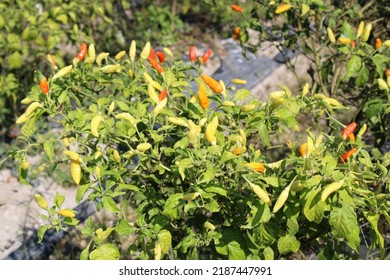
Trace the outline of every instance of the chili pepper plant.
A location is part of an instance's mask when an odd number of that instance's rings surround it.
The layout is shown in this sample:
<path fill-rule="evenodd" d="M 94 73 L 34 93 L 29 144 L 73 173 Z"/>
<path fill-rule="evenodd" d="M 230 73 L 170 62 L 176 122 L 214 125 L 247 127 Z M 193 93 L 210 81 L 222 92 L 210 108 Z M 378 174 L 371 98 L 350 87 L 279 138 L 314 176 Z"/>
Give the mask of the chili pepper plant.
<path fill-rule="evenodd" d="M 79 230 L 87 242 L 80 259 L 281 259 L 296 258 L 309 252 L 317 259 L 358 259 L 362 243 L 379 251 L 378 257 L 384 258 L 386 253 L 382 222 L 389 223 L 389 153 L 373 158 L 364 139 L 366 124 L 356 123 L 357 136 L 353 139 L 344 137 L 347 124 L 338 120 L 348 109 L 335 99 L 319 95 L 307 85 L 303 91 L 293 92 L 283 85 L 264 102 L 254 98 L 242 77 L 228 81 L 218 81 L 202 72 L 202 60 L 196 61 L 192 47 L 186 60 L 175 60 L 168 48 L 155 49 L 150 43 L 140 46 L 133 40 L 128 49 L 113 55 L 89 45 L 82 58 L 76 53 L 72 64 L 46 74 L 47 85 L 43 87 L 38 83 L 28 92 L 25 103 L 29 103 L 26 112 L 17 120 L 23 134 L 17 139 L 23 148 L 13 154 L 19 164 L 19 180 L 29 185 L 30 173 L 61 168 L 71 176 L 77 189 L 76 202 L 95 203 L 97 211 L 110 211 L 114 217 L 109 224 L 95 224 L 91 218 L 84 224 L 80 224 L 75 210 L 63 208 L 64 197 L 59 194 L 50 202 L 41 193 L 35 198 L 42 209 L 42 224 L 38 231 L 39 242 L 44 241 L 47 230 Z M 61 134 L 53 136 L 42 134 L 35 126 L 39 120 L 62 127 Z M 30 163 L 29 154 L 40 150 L 48 158 L 40 167 Z M 316 131 L 299 123 L 302 118 L 315 125 Z M 164 54 L 164 60 L 149 57 L 158 51 Z M 347 157 L 343 155 L 352 149 L 354 153 Z M 319 118 L 329 123 L 325 128 Z"/>

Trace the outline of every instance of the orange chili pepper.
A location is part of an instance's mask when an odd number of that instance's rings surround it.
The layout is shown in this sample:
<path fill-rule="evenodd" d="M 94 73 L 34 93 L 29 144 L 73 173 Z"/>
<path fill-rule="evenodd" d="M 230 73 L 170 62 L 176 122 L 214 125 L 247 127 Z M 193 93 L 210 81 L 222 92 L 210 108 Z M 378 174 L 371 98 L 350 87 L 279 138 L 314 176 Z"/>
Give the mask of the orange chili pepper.
<path fill-rule="evenodd" d="M 198 90 L 198 94 L 199 102 L 202 108 L 205 109 L 209 107 L 209 103 L 210 103 L 206 92 L 202 85 L 200 85 Z"/>
<path fill-rule="evenodd" d="M 382 43 L 381 39 L 380 38 L 376 38 L 375 45 L 375 49 L 379 49 L 381 47 Z"/>
<path fill-rule="evenodd" d="M 164 89 L 164 90 L 160 92 L 159 97 L 159 101 L 161 101 L 166 97 L 167 93 L 167 89 Z"/>
<path fill-rule="evenodd" d="M 236 12 L 242 12 L 243 10 L 243 8 L 241 6 L 233 4 L 232 6 L 231 4 L 231 9 L 235 11 Z"/>
<path fill-rule="evenodd" d="M 348 151 L 342 155 L 339 162 L 342 163 L 346 162 L 350 156 L 352 156 L 357 150 L 356 148 L 352 148 L 352 149 Z"/>
<path fill-rule="evenodd" d="M 223 92 L 223 87 L 214 79 L 210 77 L 205 75 L 206 74 L 202 74 L 201 76 L 204 81 L 215 93 L 220 94 Z"/>
<path fill-rule="evenodd" d="M 86 55 L 88 47 L 87 46 L 85 43 L 81 43 L 83 44 L 81 45 L 79 53 L 78 52 L 77 57 L 80 61 L 84 59 Z"/>
<path fill-rule="evenodd" d="M 236 27 L 238 26 L 234 27 L 233 34 L 233 39 L 237 40 L 239 38 L 240 32 L 240 27 Z"/>
<path fill-rule="evenodd" d="M 48 82 L 46 78 L 47 77 L 43 77 L 40 82 L 40 88 L 42 92 L 42 93 L 47 94 L 49 90 Z"/>

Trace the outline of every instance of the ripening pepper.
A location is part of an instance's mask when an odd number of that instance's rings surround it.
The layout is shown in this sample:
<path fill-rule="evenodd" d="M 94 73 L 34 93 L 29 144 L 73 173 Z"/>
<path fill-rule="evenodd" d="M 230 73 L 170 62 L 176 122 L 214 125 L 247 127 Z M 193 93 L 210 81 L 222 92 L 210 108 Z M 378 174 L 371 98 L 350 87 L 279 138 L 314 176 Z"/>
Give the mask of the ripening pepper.
<path fill-rule="evenodd" d="M 341 134 L 343 139 L 344 139 L 344 140 L 348 138 L 351 133 L 353 133 L 357 126 L 357 123 L 356 122 L 352 122 L 343 129 Z"/>
<path fill-rule="evenodd" d="M 189 58 L 191 62 L 196 62 L 197 57 L 196 56 L 195 46 L 190 46 L 189 51 Z"/>
<path fill-rule="evenodd" d="M 214 79 L 204 74 L 201 74 L 201 76 L 203 80 L 215 93 L 220 94 L 223 92 L 223 89 L 221 85 Z"/>
<path fill-rule="evenodd" d="M 133 39 L 130 45 L 129 52 L 129 56 L 132 63 L 134 63 L 136 55 L 136 41 L 134 40 Z"/>
<path fill-rule="evenodd" d="M 102 52 L 101 54 L 100 52 L 96 58 L 96 62 L 99 67 L 100 67 L 103 60 L 104 59 L 106 59 L 109 55 L 109 53 L 107 52 Z"/>
<path fill-rule="evenodd" d="M 279 14 L 289 10 L 290 8 L 291 10 L 291 5 L 287 3 L 284 3 L 280 5 L 280 7 L 279 5 L 275 11 L 276 14 Z"/>
<path fill-rule="evenodd" d="M 357 37 L 359 37 L 363 34 L 364 28 L 364 21 L 361 21 L 359 24 L 357 32 Z"/>
<path fill-rule="evenodd" d="M 168 93 L 167 89 L 163 89 L 165 90 L 161 91 L 158 97 L 159 101 L 161 101 L 165 98 L 166 98 L 167 93 Z"/>
<path fill-rule="evenodd" d="M 357 150 L 356 148 L 352 148 L 352 149 L 344 153 L 341 157 L 339 162 L 342 163 L 346 162 L 347 160 L 348 162 L 348 158 L 354 154 Z"/>
<path fill-rule="evenodd" d="M 121 51 L 115 55 L 114 59 L 118 61 L 119 60 L 127 53 L 125 51 Z"/>
<path fill-rule="evenodd" d="M 242 147 L 237 147 L 232 150 L 232 153 L 235 155 L 240 155 L 246 152 L 246 147 L 240 146 Z"/>
<path fill-rule="evenodd" d="M 46 77 L 43 77 L 40 81 L 40 88 L 43 94 L 47 94 L 49 91 L 49 87 L 48 82 Z"/>
<path fill-rule="evenodd" d="M 143 152 L 144 152 L 152 148 L 152 145 L 149 143 L 145 142 L 145 143 L 138 144 L 136 148 L 138 151 Z"/>
<path fill-rule="evenodd" d="M 80 161 L 72 160 L 71 163 L 71 174 L 74 181 L 77 185 L 79 185 L 81 178 L 81 166 Z"/>
<path fill-rule="evenodd" d="M 54 69 L 57 69 L 58 68 L 57 64 L 54 59 L 54 58 L 51 54 L 47 54 L 47 58 L 50 63 Z"/>
<path fill-rule="evenodd" d="M 205 109 L 209 107 L 210 102 L 206 92 L 203 86 L 201 84 L 198 89 L 198 94 L 199 102 L 202 108 Z"/>
<path fill-rule="evenodd" d="M 151 51 L 151 46 L 150 42 L 147 42 L 142 50 L 140 55 L 141 59 L 143 59 L 144 60 L 148 58 Z"/>
<path fill-rule="evenodd" d="M 259 186 L 251 182 L 244 177 L 244 178 L 247 182 L 251 188 L 258 198 L 260 198 L 264 203 L 269 205 L 270 207 L 272 204 L 272 203 L 267 192 Z"/>
<path fill-rule="evenodd" d="M 238 26 L 234 27 L 233 32 L 233 39 L 237 40 L 239 38 L 240 32 L 241 31 L 240 27 L 236 27 Z"/>
<path fill-rule="evenodd" d="M 241 6 L 234 4 L 232 6 L 231 4 L 231 9 L 236 12 L 242 12 L 243 10 L 243 8 Z"/>
<path fill-rule="evenodd" d="M 75 212 L 73 210 L 69 209 L 62 209 L 58 211 L 58 214 L 64 217 L 74 218 L 75 216 Z"/>
<path fill-rule="evenodd" d="M 69 73 L 70 73 L 73 67 L 73 65 L 70 65 L 66 66 L 62 68 L 53 76 L 53 80 L 64 76 Z"/>
<path fill-rule="evenodd" d="M 331 28 L 329 27 L 327 27 L 327 29 L 328 39 L 333 43 L 337 42 L 336 41 L 335 36 Z"/>
<path fill-rule="evenodd" d="M 90 44 L 88 48 L 88 53 L 86 54 L 88 54 L 86 58 L 85 59 L 85 63 L 92 64 L 95 60 L 96 56 L 96 52 L 94 44 Z"/>
<path fill-rule="evenodd" d="M 80 50 L 76 57 L 77 57 L 78 60 L 82 61 L 85 57 L 86 56 L 88 47 L 87 46 L 85 43 L 82 43 L 80 49 Z"/>
<path fill-rule="evenodd" d="M 257 162 L 252 162 L 244 164 L 244 166 L 247 166 L 253 170 L 259 172 L 264 172 L 265 170 L 264 164 Z"/>
<path fill-rule="evenodd" d="M 363 42 L 367 42 L 370 36 L 371 31 L 372 27 L 372 25 L 373 24 L 369 23 L 364 27 L 363 32 L 361 37 L 361 41 Z"/>
<path fill-rule="evenodd" d="M 339 42 L 340 43 L 344 45 L 349 45 L 351 43 L 351 39 L 349 38 L 340 37 L 338 40 Z"/>
<path fill-rule="evenodd" d="M 202 63 L 206 63 L 212 54 L 213 53 L 212 49 L 208 49 L 201 57 L 201 61 Z"/>
<path fill-rule="evenodd" d="M 41 195 L 40 194 L 36 194 L 35 196 L 35 200 L 40 208 L 44 210 L 47 210 L 48 208 L 48 203 L 46 199 Z"/>
<path fill-rule="evenodd" d="M 333 183 L 326 185 L 321 194 L 321 199 L 323 202 L 327 199 L 329 195 L 338 190 L 342 187 L 344 180 L 340 180 L 342 181 L 334 182 Z"/>
<path fill-rule="evenodd" d="M 152 111 L 152 116 L 156 117 L 166 106 L 167 104 L 167 98 L 164 98 L 164 99 L 160 101 Z"/>
<path fill-rule="evenodd" d="M 287 200 L 287 199 L 289 195 L 290 189 L 290 185 L 283 190 L 277 199 L 276 203 L 274 204 L 273 211 L 271 212 L 275 213 L 279 211 L 283 206 Z"/>
<path fill-rule="evenodd" d="M 207 126 L 206 129 L 205 136 L 208 142 L 212 145 L 216 145 L 216 144 L 217 138 L 216 140 L 215 134 L 217 130 L 219 124 L 218 122 L 218 118 L 216 115 L 212 120 Z"/>
<path fill-rule="evenodd" d="M 91 133 L 94 136 L 98 138 L 99 136 L 99 126 L 100 124 L 103 120 L 103 116 L 99 115 L 96 115 L 91 121 L 90 127 Z"/>
<path fill-rule="evenodd" d="M 382 45 L 382 42 L 380 38 L 376 38 L 375 43 L 375 47 L 374 45 L 375 49 L 379 49 Z"/>

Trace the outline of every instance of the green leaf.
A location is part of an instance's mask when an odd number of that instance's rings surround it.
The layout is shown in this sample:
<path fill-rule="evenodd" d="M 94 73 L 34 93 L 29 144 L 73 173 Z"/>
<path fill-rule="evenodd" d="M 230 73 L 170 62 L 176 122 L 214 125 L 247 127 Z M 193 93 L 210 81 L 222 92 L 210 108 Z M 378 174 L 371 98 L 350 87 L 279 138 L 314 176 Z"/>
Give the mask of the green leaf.
<path fill-rule="evenodd" d="M 161 247 L 161 251 L 163 254 L 167 254 L 169 251 L 171 247 L 172 243 L 172 237 L 171 233 L 167 230 L 163 229 L 157 235 L 158 240 Z"/>
<path fill-rule="evenodd" d="M 222 237 L 217 239 L 216 237 L 214 240 L 215 244 L 215 248 L 218 253 L 227 256 L 231 260 L 242 260 L 246 259 L 246 256 L 244 244 L 246 244 L 246 242 L 239 230 L 228 229 L 222 230 Z"/>
<path fill-rule="evenodd" d="M 102 203 L 104 208 L 109 211 L 111 212 L 118 213 L 120 211 L 113 198 L 108 196 L 104 196 L 102 199 Z"/>
<path fill-rule="evenodd" d="M 115 227 L 115 231 L 120 235 L 129 235 L 133 232 L 133 228 L 125 219 L 121 219 L 116 225 Z"/>
<path fill-rule="evenodd" d="M 372 100 L 368 100 L 364 105 L 363 112 L 365 112 L 367 114 L 367 118 L 370 118 L 376 116 L 382 115 L 384 110 L 388 105 L 385 103 L 380 99 L 370 99 Z"/>
<path fill-rule="evenodd" d="M 274 260 L 274 252 L 272 248 L 270 247 L 265 247 L 263 253 L 265 261 L 266 260 Z"/>
<path fill-rule="evenodd" d="M 106 240 L 111 233 L 114 229 L 115 228 L 108 228 L 105 230 L 104 230 L 101 228 L 100 228 L 95 231 L 96 235 L 94 239 L 95 243 L 98 244 L 99 244 Z"/>
<path fill-rule="evenodd" d="M 350 24 L 345 21 L 346 22 L 343 22 L 341 29 L 341 33 L 342 37 L 346 37 L 352 39 L 354 38 L 355 34 L 355 32 L 353 28 L 352 28 Z"/>
<path fill-rule="evenodd" d="M 219 204 L 212 198 L 208 198 L 207 202 L 205 204 L 205 209 L 211 212 L 212 213 L 214 213 L 219 212 L 220 208 Z"/>
<path fill-rule="evenodd" d="M 366 66 L 365 68 L 364 62 L 361 69 L 359 72 L 355 82 L 357 87 L 363 87 L 367 82 L 369 78 L 369 72 L 367 68 Z"/>
<path fill-rule="evenodd" d="M 89 254 L 89 249 L 90 245 L 89 245 L 85 248 L 84 248 L 80 254 L 80 260 L 88 260 Z"/>
<path fill-rule="evenodd" d="M 51 226 L 47 225 L 43 225 L 45 226 L 40 226 L 37 233 L 38 241 L 38 243 L 42 243 L 44 235 L 49 228 L 51 228 Z"/>
<path fill-rule="evenodd" d="M 325 176 L 331 177 L 333 176 L 331 176 L 337 165 L 337 161 L 334 157 L 330 155 L 326 155 L 322 160 L 322 164 L 323 166 L 322 170 Z"/>
<path fill-rule="evenodd" d="M 215 170 L 215 169 L 210 166 L 209 166 L 205 172 L 204 171 L 202 179 L 199 183 L 199 184 L 203 183 L 207 183 L 214 179 L 216 171 Z"/>
<path fill-rule="evenodd" d="M 230 159 L 235 159 L 236 157 L 237 156 L 232 153 L 228 151 L 224 151 L 221 158 L 221 164 L 226 162 L 227 161 L 232 160 Z"/>
<path fill-rule="evenodd" d="M 227 197 L 227 191 L 223 188 L 215 186 L 212 186 L 205 188 L 204 191 L 210 193 L 215 193 L 225 197 Z"/>
<path fill-rule="evenodd" d="M 23 135 L 28 137 L 34 134 L 35 128 L 35 118 L 31 118 L 22 126 L 21 131 L 21 132 Z"/>
<path fill-rule="evenodd" d="M 65 201 L 65 197 L 57 192 L 55 197 L 53 201 L 53 202 L 58 209 L 61 209 L 61 207 L 64 201 Z"/>
<path fill-rule="evenodd" d="M 360 71 L 360 70 L 362 66 L 362 61 L 360 57 L 356 55 L 354 55 L 348 62 L 347 66 L 347 70 L 348 72 L 346 76 L 346 78 L 350 78 L 351 77 Z"/>
<path fill-rule="evenodd" d="M 287 108 L 281 107 L 283 108 L 280 108 L 274 112 L 274 116 L 287 126 L 289 127 L 293 127 L 293 126 L 298 124 L 295 118 L 295 117 L 294 113 Z"/>
<path fill-rule="evenodd" d="M 94 250 L 90 253 L 90 259 L 93 260 L 119 260 L 120 254 L 119 250 L 118 249 L 114 244 L 107 243 L 100 246 L 99 246 Z"/>
<path fill-rule="evenodd" d="M 302 3 L 301 8 L 301 16 L 303 16 L 309 12 L 310 10 L 310 6 L 308 4 Z"/>
<path fill-rule="evenodd" d="M 378 215 L 380 214 L 372 213 L 364 213 L 365 216 L 371 225 L 373 230 L 375 233 L 375 237 L 372 243 L 377 244 L 379 245 L 381 258 L 383 258 L 385 250 L 385 245 L 383 236 L 380 232 L 378 228 L 378 224 L 380 216 Z"/>
<path fill-rule="evenodd" d="M 50 161 L 51 162 L 55 161 L 54 160 L 54 151 L 53 142 L 51 141 L 47 141 L 43 143 L 43 146 L 44 150 Z"/>
<path fill-rule="evenodd" d="M 251 229 L 257 227 L 260 223 L 264 223 L 268 222 L 271 218 L 271 212 L 268 204 L 260 203 L 260 201 L 256 200 L 253 204 L 253 205 L 248 204 L 251 210 L 246 221 L 245 225 L 241 226 L 241 228 L 246 229 Z"/>
<path fill-rule="evenodd" d="M 294 216 L 295 217 L 288 218 L 287 223 L 288 233 L 291 235 L 296 235 L 294 234 L 298 233 L 299 229 L 299 225 L 296 217 Z"/>
<path fill-rule="evenodd" d="M 266 147 L 270 145 L 270 141 L 269 132 L 267 127 L 265 123 L 263 122 L 261 123 L 259 123 L 258 128 L 259 135 L 263 143 L 264 147 Z"/>
<path fill-rule="evenodd" d="M 182 194 L 181 193 L 177 193 L 170 196 L 165 203 L 164 208 L 162 214 L 173 219 L 178 219 L 182 210 L 180 208 L 184 206 L 185 202 L 185 201 L 180 198 L 182 198 Z"/>
<path fill-rule="evenodd" d="M 359 234 L 359 227 L 356 214 L 352 206 L 345 203 L 340 206 L 334 206 L 330 213 L 329 223 L 332 229 L 333 238 L 345 238 L 349 246 L 357 252 L 359 252 L 360 241 Z"/>
<path fill-rule="evenodd" d="M 270 185 L 274 187 L 278 187 L 279 185 L 279 181 L 277 177 L 265 177 L 260 179 L 264 181 L 269 185 Z"/>
<path fill-rule="evenodd" d="M 308 194 L 306 196 L 306 201 L 304 207 L 303 212 L 306 217 L 310 222 L 314 222 L 318 224 L 320 223 L 324 215 L 324 213 L 326 205 L 321 199 L 321 195 L 322 189 L 318 187 L 314 188 L 312 188 Z"/>
<path fill-rule="evenodd" d="M 23 60 L 21 54 L 17 51 L 8 57 L 8 62 L 10 70 L 11 69 L 17 69 L 21 68 L 23 64 Z"/>
<path fill-rule="evenodd" d="M 188 158 L 181 160 L 179 163 L 179 172 L 182 178 L 183 181 L 185 178 L 185 169 L 189 168 L 193 166 L 193 160 L 189 158 Z"/>
<path fill-rule="evenodd" d="M 239 89 L 239 91 L 238 89 L 234 95 L 234 100 L 236 101 L 243 100 L 249 97 L 250 95 L 250 91 L 247 89 Z"/>
<path fill-rule="evenodd" d="M 126 190 L 130 190 L 136 192 L 140 191 L 138 190 L 140 189 L 136 186 L 131 184 L 125 184 L 121 183 L 121 185 L 120 183 L 116 189 L 116 191 Z"/>
<path fill-rule="evenodd" d="M 299 250 L 300 246 L 300 241 L 293 235 L 287 234 L 287 235 L 280 237 L 277 243 L 277 246 L 280 254 L 292 253 L 296 253 Z"/>

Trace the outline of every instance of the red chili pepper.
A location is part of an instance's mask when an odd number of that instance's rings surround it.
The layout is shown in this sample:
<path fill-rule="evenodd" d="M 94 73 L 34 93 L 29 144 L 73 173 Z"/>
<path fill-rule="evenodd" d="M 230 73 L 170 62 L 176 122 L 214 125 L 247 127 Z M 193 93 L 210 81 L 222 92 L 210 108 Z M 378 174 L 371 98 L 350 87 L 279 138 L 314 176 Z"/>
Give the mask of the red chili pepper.
<path fill-rule="evenodd" d="M 195 47 L 194 46 L 190 46 L 189 53 L 189 55 L 190 61 L 195 62 L 197 57 L 196 58 L 196 54 Z"/>
<path fill-rule="evenodd" d="M 49 90 L 48 82 L 47 81 L 46 77 L 43 77 L 40 81 L 40 88 L 42 92 L 42 93 L 47 94 Z"/>
<path fill-rule="evenodd" d="M 212 54 L 213 53 L 212 49 L 207 50 L 202 56 L 201 59 L 203 62 L 204 63 L 206 63 L 209 58 Z"/>
<path fill-rule="evenodd" d="M 164 90 L 160 92 L 159 97 L 159 101 L 161 101 L 166 97 L 167 93 L 167 89 L 164 89 Z"/>
<path fill-rule="evenodd" d="M 154 49 L 152 49 L 149 54 L 149 58 L 148 56 L 149 61 L 154 60 L 156 60 L 156 57 Z"/>
<path fill-rule="evenodd" d="M 163 73 L 164 71 L 163 67 L 161 66 L 159 62 L 156 61 L 158 60 L 150 59 L 149 59 L 151 66 L 156 69 L 159 73 Z"/>
<path fill-rule="evenodd" d="M 164 63 L 165 59 L 165 57 L 163 53 L 164 52 L 158 51 L 157 50 L 156 54 L 160 62 L 160 63 Z"/>
<path fill-rule="evenodd" d="M 352 148 L 352 149 L 343 154 L 342 157 L 341 157 L 339 162 L 342 163 L 346 162 L 350 156 L 352 156 L 357 150 L 356 148 Z"/>
<path fill-rule="evenodd" d="M 81 45 L 79 53 L 78 52 L 77 57 L 80 61 L 84 59 L 86 55 L 88 47 L 87 46 L 85 43 L 81 43 L 83 44 Z"/>
<path fill-rule="evenodd" d="M 357 125 L 356 122 L 353 122 L 351 123 L 345 127 L 342 131 L 342 137 L 344 140 L 347 139 L 350 134 L 353 133 L 356 128 Z"/>
<path fill-rule="evenodd" d="M 234 5 L 231 5 L 232 10 L 236 11 L 237 12 L 242 12 L 243 10 L 243 8 L 241 6 L 233 4 Z"/>

